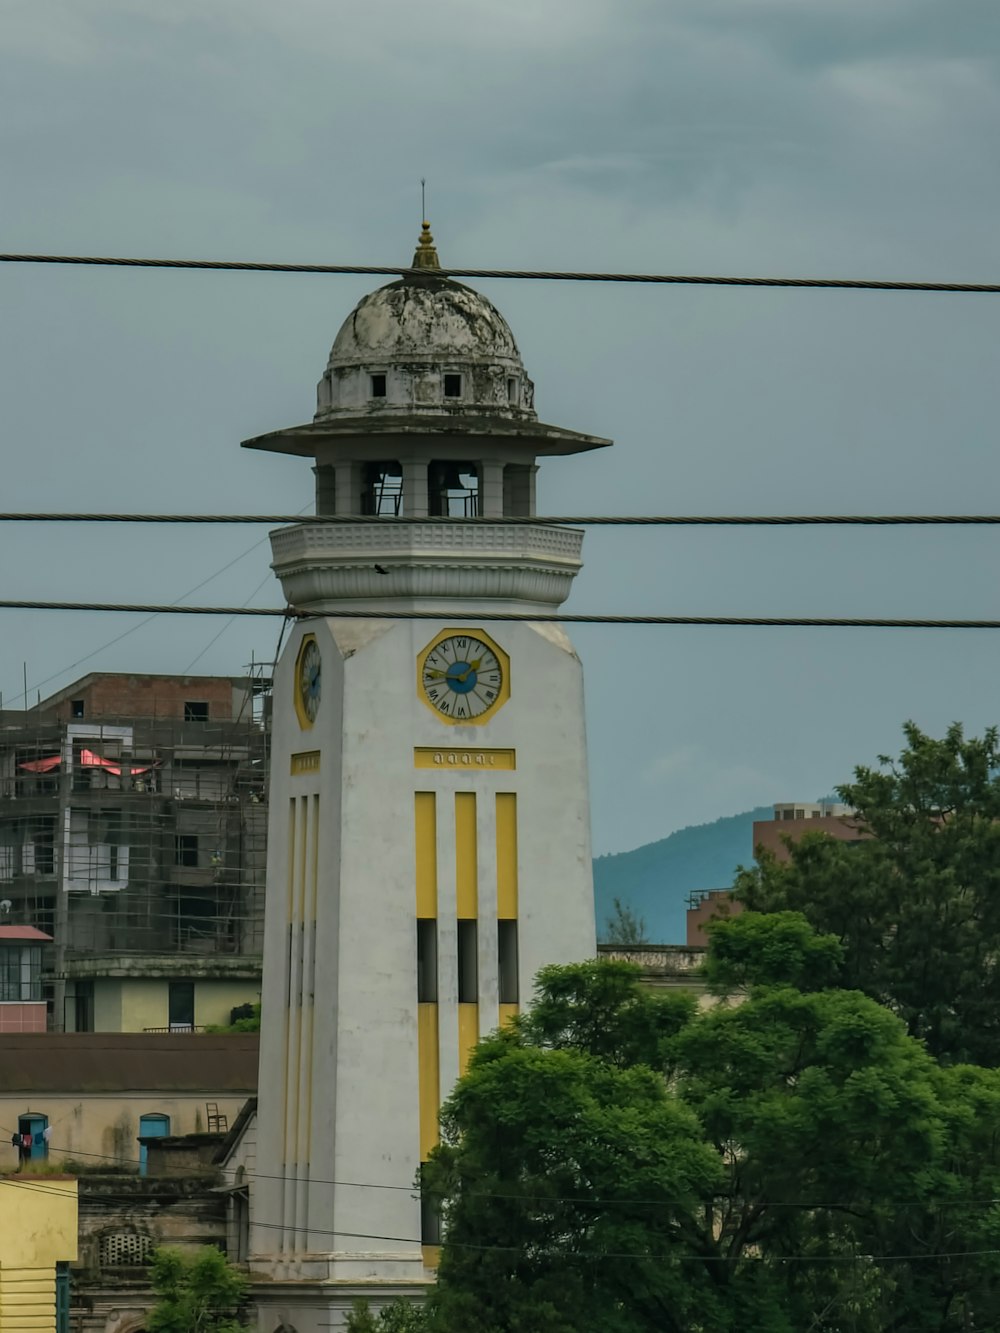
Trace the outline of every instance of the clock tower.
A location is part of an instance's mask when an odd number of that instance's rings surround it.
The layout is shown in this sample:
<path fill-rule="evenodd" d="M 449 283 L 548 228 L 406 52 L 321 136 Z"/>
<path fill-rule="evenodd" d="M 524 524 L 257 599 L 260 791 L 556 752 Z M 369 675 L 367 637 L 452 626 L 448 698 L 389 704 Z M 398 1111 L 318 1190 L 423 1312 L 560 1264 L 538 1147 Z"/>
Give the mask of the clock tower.
<path fill-rule="evenodd" d="M 315 472 L 317 516 L 340 516 L 342 523 L 303 522 L 272 533 L 273 567 L 298 618 L 275 672 L 260 1079 L 250 1258 L 261 1333 L 340 1329 L 359 1294 L 378 1305 L 398 1295 L 419 1297 L 433 1277 L 435 1222 L 415 1183 L 437 1136 L 437 1114 L 477 1041 L 530 1001 L 534 976 L 542 965 L 593 957 L 595 945 L 582 677 L 579 660 L 560 626 L 530 620 L 558 609 L 581 565 L 582 532 L 533 521 L 537 459 L 605 447 L 610 441 L 540 423 L 512 330 L 488 299 L 442 273 L 426 222 L 409 272 L 362 299 L 339 331 L 321 381 L 314 421 L 246 441 L 244 446 L 307 457 Z"/>

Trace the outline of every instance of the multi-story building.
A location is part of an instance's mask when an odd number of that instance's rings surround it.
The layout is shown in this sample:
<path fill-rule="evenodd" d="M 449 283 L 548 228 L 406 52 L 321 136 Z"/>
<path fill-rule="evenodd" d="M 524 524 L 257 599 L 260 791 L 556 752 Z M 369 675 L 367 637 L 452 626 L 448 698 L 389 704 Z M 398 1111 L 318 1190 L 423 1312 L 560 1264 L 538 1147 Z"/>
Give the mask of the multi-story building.
<path fill-rule="evenodd" d="M 838 840 L 854 842 L 865 836 L 856 826 L 851 808 L 839 802 L 824 801 L 820 802 L 784 802 L 774 804 L 774 819 L 754 822 L 752 851 L 755 855 L 762 850 L 772 855 L 779 861 L 787 861 L 790 857 L 788 843 L 797 841 L 807 833 L 823 833 Z M 705 926 L 717 917 L 738 915 L 743 909 L 743 905 L 735 900 L 731 889 L 705 889 L 689 895 L 686 922 L 686 943 L 689 948 L 704 948 L 709 941 Z"/>
<path fill-rule="evenodd" d="M 53 938 L 42 950 L 42 983 L 52 1029 L 69 1031 L 188 1030 L 229 1021 L 231 1009 L 258 999 L 262 946 L 266 825 L 267 681 L 263 678 L 183 677 L 94 673 L 24 711 L 0 711 L 0 924 L 31 926 Z"/>

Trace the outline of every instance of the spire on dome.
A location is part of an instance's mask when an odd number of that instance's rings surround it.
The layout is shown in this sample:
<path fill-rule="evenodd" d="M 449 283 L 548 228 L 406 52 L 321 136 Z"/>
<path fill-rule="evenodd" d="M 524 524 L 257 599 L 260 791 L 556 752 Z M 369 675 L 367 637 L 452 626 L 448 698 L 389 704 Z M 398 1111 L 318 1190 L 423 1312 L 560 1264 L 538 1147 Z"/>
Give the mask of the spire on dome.
<path fill-rule="evenodd" d="M 429 222 L 425 221 L 422 224 L 421 232 L 412 263 L 412 268 L 439 270 L 440 264 Z"/>

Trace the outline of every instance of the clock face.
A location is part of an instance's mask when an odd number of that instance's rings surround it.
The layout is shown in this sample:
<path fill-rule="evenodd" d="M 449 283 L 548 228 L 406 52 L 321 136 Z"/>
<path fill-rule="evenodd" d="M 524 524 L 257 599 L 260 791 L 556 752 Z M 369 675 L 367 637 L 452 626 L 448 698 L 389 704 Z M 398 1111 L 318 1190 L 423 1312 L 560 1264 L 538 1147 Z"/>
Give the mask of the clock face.
<path fill-rule="evenodd" d="M 304 639 L 297 658 L 296 687 L 296 709 L 301 723 L 306 726 L 311 726 L 315 721 L 319 708 L 321 696 L 321 656 L 315 637 L 310 636 Z"/>
<path fill-rule="evenodd" d="M 442 720 L 450 722 L 482 722 L 505 701 L 510 692 L 507 678 L 508 660 L 502 650 L 478 631 L 467 632 L 446 633 L 438 637 L 420 657 L 418 665 L 420 689 L 424 699 Z"/>

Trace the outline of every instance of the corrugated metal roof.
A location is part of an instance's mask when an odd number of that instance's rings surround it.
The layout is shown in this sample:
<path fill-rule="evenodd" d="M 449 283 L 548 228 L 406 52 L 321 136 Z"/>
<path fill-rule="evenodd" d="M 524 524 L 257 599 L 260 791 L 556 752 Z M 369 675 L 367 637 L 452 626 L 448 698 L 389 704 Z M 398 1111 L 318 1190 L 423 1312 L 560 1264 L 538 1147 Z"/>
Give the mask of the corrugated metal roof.
<path fill-rule="evenodd" d="M 27 1093 L 201 1092 L 236 1095 L 256 1093 L 258 1068 L 258 1034 L 202 1034 L 36 1033 L 0 1035 L 0 1095 Z"/>

